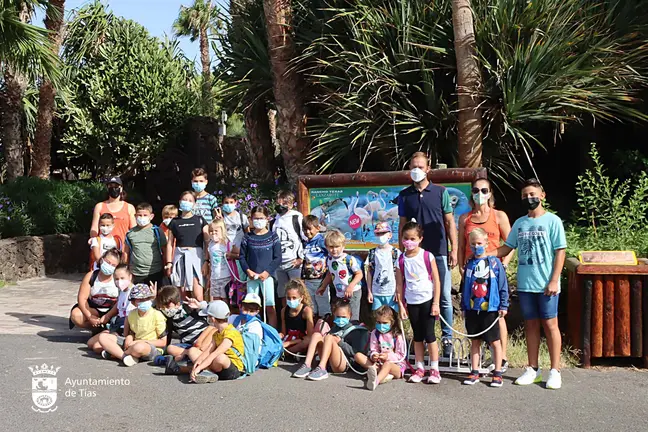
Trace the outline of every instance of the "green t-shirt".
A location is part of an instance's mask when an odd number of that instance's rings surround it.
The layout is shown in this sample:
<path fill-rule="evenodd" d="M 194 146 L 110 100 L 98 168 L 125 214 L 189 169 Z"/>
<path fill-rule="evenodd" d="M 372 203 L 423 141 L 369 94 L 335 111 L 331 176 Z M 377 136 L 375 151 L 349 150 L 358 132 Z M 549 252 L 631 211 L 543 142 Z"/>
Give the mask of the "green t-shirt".
<path fill-rule="evenodd" d="M 443 192 L 442 199 L 442 203 L 443 213 L 446 214 L 453 213 L 452 203 L 451 203 L 449 194 L 446 188 Z"/>
<path fill-rule="evenodd" d="M 160 232 L 159 243 L 152 226 L 142 228 L 140 227 L 135 227 L 127 233 L 127 237 L 130 249 L 129 266 L 133 275 L 139 277 L 146 276 L 160 272 L 163 268 L 163 258 L 160 249 L 167 245 L 166 235 Z"/>

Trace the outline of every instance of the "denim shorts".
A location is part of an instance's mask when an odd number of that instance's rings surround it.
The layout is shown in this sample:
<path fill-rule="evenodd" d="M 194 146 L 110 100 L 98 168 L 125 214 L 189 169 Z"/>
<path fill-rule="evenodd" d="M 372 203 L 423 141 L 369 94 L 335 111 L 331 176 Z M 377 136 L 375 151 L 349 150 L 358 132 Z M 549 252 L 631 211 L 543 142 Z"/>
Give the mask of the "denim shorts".
<path fill-rule="evenodd" d="M 524 320 L 547 319 L 557 318 L 558 313 L 559 295 L 553 296 L 548 296 L 543 293 L 518 292 L 520 306 Z"/>
<path fill-rule="evenodd" d="M 395 300 L 395 294 L 390 296 L 373 296 L 372 311 L 379 309 L 383 305 L 389 306 L 397 312 L 400 310 L 397 303 Z"/>

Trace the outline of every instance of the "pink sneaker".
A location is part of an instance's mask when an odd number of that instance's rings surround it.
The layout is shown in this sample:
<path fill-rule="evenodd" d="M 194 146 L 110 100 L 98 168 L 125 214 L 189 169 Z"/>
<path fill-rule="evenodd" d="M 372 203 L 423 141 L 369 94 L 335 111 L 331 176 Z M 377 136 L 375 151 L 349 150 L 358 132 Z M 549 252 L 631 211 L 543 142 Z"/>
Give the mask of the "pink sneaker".
<path fill-rule="evenodd" d="M 409 379 L 410 384 L 411 383 L 419 383 L 423 380 L 425 373 L 424 369 L 417 369 L 411 376 Z"/>
<path fill-rule="evenodd" d="M 429 374 L 427 381 L 428 384 L 439 384 L 441 380 L 441 378 L 439 370 L 435 369 L 430 369 Z"/>

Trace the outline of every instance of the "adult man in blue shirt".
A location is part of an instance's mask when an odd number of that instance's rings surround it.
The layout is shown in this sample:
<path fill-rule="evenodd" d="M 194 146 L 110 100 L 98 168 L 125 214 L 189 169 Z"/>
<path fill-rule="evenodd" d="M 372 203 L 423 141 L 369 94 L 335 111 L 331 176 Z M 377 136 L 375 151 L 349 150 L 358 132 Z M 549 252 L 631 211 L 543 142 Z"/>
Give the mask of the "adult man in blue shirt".
<path fill-rule="evenodd" d="M 400 192 L 398 200 L 400 222 L 399 235 L 399 244 L 402 240 L 402 227 L 409 221 L 413 219 L 423 227 L 424 234 L 421 246 L 434 255 L 438 267 L 441 286 L 440 308 L 442 317 L 450 326 L 442 324 L 442 335 L 443 357 L 449 357 L 452 347 L 451 342 L 452 332 L 451 327 L 453 320 L 453 308 L 451 295 L 451 273 L 448 266 L 453 267 L 457 266 L 457 253 L 458 249 L 457 232 L 450 197 L 445 187 L 433 184 L 426 178 L 430 168 L 427 154 L 417 151 L 412 157 L 410 163 L 410 175 L 414 184 Z M 448 237 L 451 244 L 451 252 L 448 251 Z"/>

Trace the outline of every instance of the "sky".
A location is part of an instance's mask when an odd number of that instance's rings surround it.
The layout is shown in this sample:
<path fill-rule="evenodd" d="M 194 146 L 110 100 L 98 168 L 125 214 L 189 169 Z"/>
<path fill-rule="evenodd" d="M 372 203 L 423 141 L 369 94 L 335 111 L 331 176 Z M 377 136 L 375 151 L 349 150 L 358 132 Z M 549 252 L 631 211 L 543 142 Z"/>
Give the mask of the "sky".
<path fill-rule="evenodd" d="M 152 36 L 162 37 L 166 34 L 171 38 L 173 33 L 172 29 L 172 25 L 176 18 L 182 5 L 188 6 L 192 4 L 192 0 L 102 0 L 102 3 L 107 4 L 114 14 L 130 19 L 139 23 L 146 27 Z M 189 58 L 199 62 L 199 47 L 198 40 L 192 43 L 187 36 L 179 39 L 181 48 Z M 66 0 L 65 5 L 67 18 L 71 11 L 91 2 L 93 0 Z M 217 0 L 213 2 L 219 5 L 221 9 L 225 9 L 228 0 Z M 42 16 L 37 16 L 33 23 L 42 25 Z"/>

